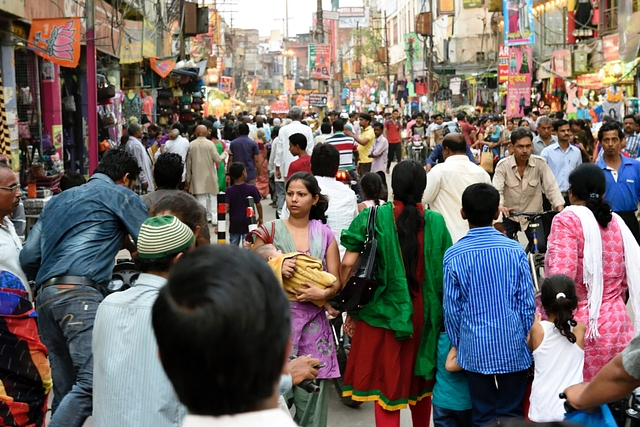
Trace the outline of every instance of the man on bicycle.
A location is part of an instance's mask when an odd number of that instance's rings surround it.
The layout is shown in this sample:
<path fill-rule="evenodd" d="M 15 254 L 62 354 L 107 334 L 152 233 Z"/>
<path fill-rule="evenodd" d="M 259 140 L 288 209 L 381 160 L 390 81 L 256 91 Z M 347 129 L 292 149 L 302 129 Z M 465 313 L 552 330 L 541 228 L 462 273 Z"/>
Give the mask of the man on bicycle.
<path fill-rule="evenodd" d="M 541 157 L 532 154 L 533 148 L 533 135 L 527 128 L 518 128 L 512 132 L 509 150 L 510 156 L 502 160 L 497 164 L 493 180 L 493 184 L 500 194 L 500 203 L 499 210 L 503 218 L 502 224 L 507 236 L 512 238 L 521 230 L 526 230 L 529 221 L 525 218 L 509 218 L 510 213 L 514 211 L 542 212 L 542 190 L 550 201 L 552 207 L 559 211 L 563 209 L 565 202 L 553 173 L 545 161 Z"/>

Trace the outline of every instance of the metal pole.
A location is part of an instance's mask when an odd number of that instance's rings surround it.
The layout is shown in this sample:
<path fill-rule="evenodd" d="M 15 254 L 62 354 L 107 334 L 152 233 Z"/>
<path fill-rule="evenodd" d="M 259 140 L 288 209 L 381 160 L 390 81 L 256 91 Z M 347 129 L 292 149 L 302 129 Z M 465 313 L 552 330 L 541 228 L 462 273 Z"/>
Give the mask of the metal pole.
<path fill-rule="evenodd" d="M 95 7 L 94 0 L 86 0 L 85 4 L 86 18 L 86 51 L 87 73 L 87 102 L 89 141 L 89 173 L 92 173 L 98 165 L 98 137 L 97 114 L 97 81 L 96 58 L 95 35 Z"/>
<path fill-rule="evenodd" d="M 217 236 L 218 244 L 226 244 L 226 205 L 225 192 L 219 192 L 216 197 L 217 201 L 218 208 L 217 213 L 217 232 L 218 230 Z"/>
<path fill-rule="evenodd" d="M 387 95 L 387 107 L 390 106 L 391 96 L 390 72 L 389 44 L 389 36 L 387 24 L 387 14 L 385 9 L 384 16 L 384 20 L 385 42 L 385 61 L 386 65 Z"/>

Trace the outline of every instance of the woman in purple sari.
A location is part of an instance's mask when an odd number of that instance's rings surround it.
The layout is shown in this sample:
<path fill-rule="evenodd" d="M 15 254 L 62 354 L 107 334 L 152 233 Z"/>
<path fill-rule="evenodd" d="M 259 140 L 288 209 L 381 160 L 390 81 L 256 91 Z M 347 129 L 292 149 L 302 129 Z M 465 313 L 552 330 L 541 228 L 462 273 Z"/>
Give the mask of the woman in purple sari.
<path fill-rule="evenodd" d="M 313 301 L 325 301 L 333 298 L 341 287 L 339 281 L 325 289 L 308 284 L 297 296 L 297 301 L 292 301 L 290 306 L 292 314 L 291 358 L 301 355 L 309 355 L 320 360 L 323 366 L 319 370 L 317 382 L 320 387 L 320 394 L 310 394 L 296 386 L 293 391 L 293 398 L 296 409 L 295 422 L 302 427 L 326 427 L 327 420 L 329 379 L 340 377 L 335 348 L 331 329 L 323 308 L 315 305 Z M 320 189 L 316 180 L 311 174 L 301 172 L 293 175 L 286 183 L 286 203 L 291 215 L 288 219 L 272 221 L 263 225 L 254 232 L 256 239 L 254 248 L 271 243 L 284 253 L 296 252 L 305 253 L 322 260 L 326 271 L 339 278 L 340 257 L 336 241 L 326 222 L 325 212 L 328 206 L 328 199 L 320 193 Z M 293 273 L 291 268 L 295 268 L 295 261 L 288 265 L 283 266 L 283 277 Z"/>

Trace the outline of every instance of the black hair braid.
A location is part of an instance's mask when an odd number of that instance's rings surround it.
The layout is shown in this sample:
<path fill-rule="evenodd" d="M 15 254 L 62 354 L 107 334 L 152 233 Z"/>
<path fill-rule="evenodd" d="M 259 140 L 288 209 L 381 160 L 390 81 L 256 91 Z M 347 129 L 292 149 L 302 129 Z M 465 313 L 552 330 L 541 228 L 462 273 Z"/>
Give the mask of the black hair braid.
<path fill-rule="evenodd" d="M 576 337 L 571 328 L 577 325 L 573 313 L 579 303 L 575 291 L 575 285 L 572 279 L 562 273 L 545 278 L 542 284 L 541 291 L 541 302 L 543 307 L 547 314 L 555 316 L 553 323 L 560 333 L 564 336 L 572 343 L 576 343 Z"/>
<path fill-rule="evenodd" d="M 419 231 L 424 225 L 424 219 L 416 207 L 414 203 L 409 203 L 409 201 L 405 201 L 405 205 L 401 214 L 399 215 L 396 223 L 406 275 L 410 288 L 416 290 L 420 287 L 416 275 L 416 270 L 418 262 L 418 257 L 422 255 L 419 249 L 418 235 Z"/>
<path fill-rule="evenodd" d="M 574 308 L 571 301 L 566 298 L 559 298 L 555 301 L 553 314 L 555 315 L 554 324 L 561 334 L 567 338 L 572 343 L 576 343 L 576 336 L 572 331 L 572 327 L 576 327 L 577 323 L 574 318 L 573 313 Z"/>
<path fill-rule="evenodd" d="M 612 215 L 611 206 L 605 201 L 601 197 L 595 198 L 590 197 L 584 205 L 592 211 L 598 223 L 601 227 L 606 228 L 612 219 Z"/>
<path fill-rule="evenodd" d="M 319 198 L 315 205 L 312 206 L 309 215 L 309 220 L 320 220 L 324 224 L 326 224 L 327 220 L 326 212 L 328 208 L 329 204 L 328 197 L 322 194 L 319 194 Z"/>

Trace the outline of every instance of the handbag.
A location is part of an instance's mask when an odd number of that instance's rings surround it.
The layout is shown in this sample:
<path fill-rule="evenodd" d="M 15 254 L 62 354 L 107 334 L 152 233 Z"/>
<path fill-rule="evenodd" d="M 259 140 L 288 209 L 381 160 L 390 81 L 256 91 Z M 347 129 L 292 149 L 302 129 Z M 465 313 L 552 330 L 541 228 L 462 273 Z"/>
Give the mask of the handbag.
<path fill-rule="evenodd" d="M 63 100 L 63 105 L 64 111 L 69 112 L 76 112 L 76 106 L 75 99 L 73 95 L 67 95 Z"/>
<path fill-rule="evenodd" d="M 494 157 L 492 152 L 487 149 L 486 151 L 481 151 L 480 166 L 488 173 L 493 173 L 494 167 Z"/>
<path fill-rule="evenodd" d="M 173 88 L 172 91 L 172 96 L 174 97 L 178 97 L 178 98 L 183 96 L 183 93 L 182 89 L 178 87 L 179 88 Z"/>
<path fill-rule="evenodd" d="M 106 112 L 102 117 L 101 120 L 104 127 L 108 127 L 112 126 L 116 124 L 116 119 L 114 113 L 110 112 Z"/>
<path fill-rule="evenodd" d="M 195 111 L 200 111 L 202 107 L 201 108 L 201 104 L 195 102 L 191 104 L 191 109 L 193 109 Z"/>
<path fill-rule="evenodd" d="M 157 94 L 157 98 L 169 98 L 173 97 L 173 94 L 171 90 L 169 89 L 158 89 Z"/>
<path fill-rule="evenodd" d="M 358 259 L 355 272 L 348 280 L 337 298 L 342 310 L 350 311 L 361 308 L 371 300 L 378 286 L 376 278 L 376 260 L 377 240 L 375 236 L 375 227 L 376 223 L 377 205 L 370 208 L 367 224 L 364 247 Z"/>
<path fill-rule="evenodd" d="M 171 99 L 167 98 L 159 98 L 158 97 L 157 102 L 158 107 L 166 108 L 170 108 L 173 106 L 173 102 Z"/>
<path fill-rule="evenodd" d="M 199 92 L 194 92 L 192 95 L 193 98 L 203 98 L 203 96 L 202 92 L 201 92 L 197 91 Z"/>
<path fill-rule="evenodd" d="M 183 96 L 179 98 L 179 100 L 180 104 L 191 104 L 191 95 L 183 95 Z"/>
<path fill-rule="evenodd" d="M 115 97 L 115 86 L 108 84 L 107 86 L 103 86 L 99 88 L 97 92 L 97 96 L 98 102 L 103 102 L 112 98 Z"/>

